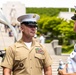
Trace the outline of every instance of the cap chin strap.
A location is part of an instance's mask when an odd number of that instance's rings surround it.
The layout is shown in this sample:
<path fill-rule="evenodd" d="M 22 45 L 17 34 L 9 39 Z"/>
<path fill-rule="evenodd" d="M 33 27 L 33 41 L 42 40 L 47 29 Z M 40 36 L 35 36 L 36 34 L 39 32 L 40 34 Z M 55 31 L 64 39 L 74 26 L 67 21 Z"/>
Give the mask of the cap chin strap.
<path fill-rule="evenodd" d="M 36 26 L 38 25 L 37 22 L 27 21 L 29 22 L 22 22 L 21 24 L 29 25 Z"/>

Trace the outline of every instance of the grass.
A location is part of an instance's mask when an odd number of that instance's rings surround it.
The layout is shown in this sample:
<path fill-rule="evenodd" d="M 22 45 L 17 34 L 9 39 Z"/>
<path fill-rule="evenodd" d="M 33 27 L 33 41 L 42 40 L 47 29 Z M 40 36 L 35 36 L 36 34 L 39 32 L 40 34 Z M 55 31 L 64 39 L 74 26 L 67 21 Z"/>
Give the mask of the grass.
<path fill-rule="evenodd" d="M 73 51 L 74 47 L 74 45 L 69 45 L 67 46 L 63 45 L 62 48 L 62 54 L 69 54 Z"/>

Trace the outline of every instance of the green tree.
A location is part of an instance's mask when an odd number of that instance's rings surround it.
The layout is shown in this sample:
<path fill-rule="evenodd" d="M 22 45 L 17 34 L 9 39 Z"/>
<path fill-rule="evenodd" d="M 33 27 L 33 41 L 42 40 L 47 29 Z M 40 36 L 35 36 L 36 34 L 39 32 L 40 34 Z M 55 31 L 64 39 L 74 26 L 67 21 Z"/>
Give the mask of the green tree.
<path fill-rule="evenodd" d="M 39 23 L 39 27 L 42 32 L 47 34 L 49 32 L 52 34 L 50 36 L 54 37 L 55 35 L 57 37 L 60 33 L 56 27 L 61 24 L 61 23 L 63 20 L 63 19 L 55 17 L 45 17 L 47 18 L 43 18 L 37 23 Z"/>

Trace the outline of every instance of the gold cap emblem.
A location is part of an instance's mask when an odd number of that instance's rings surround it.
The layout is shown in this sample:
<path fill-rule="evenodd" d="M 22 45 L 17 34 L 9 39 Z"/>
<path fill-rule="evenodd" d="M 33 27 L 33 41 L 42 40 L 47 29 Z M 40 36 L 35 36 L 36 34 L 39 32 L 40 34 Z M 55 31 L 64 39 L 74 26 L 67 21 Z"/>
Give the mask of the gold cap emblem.
<path fill-rule="evenodd" d="M 33 15 L 33 18 L 37 17 L 35 16 L 37 15 Z"/>

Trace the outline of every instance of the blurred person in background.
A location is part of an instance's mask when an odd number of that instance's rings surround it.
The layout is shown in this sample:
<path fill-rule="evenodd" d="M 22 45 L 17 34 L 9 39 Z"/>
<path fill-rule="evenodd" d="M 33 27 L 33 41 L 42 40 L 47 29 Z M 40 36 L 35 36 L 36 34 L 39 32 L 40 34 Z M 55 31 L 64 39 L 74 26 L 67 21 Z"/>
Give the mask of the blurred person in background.
<path fill-rule="evenodd" d="M 44 34 L 40 34 L 39 42 L 42 44 L 46 43 L 45 42 L 45 39 Z"/>

